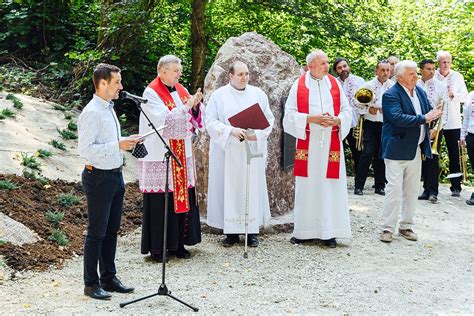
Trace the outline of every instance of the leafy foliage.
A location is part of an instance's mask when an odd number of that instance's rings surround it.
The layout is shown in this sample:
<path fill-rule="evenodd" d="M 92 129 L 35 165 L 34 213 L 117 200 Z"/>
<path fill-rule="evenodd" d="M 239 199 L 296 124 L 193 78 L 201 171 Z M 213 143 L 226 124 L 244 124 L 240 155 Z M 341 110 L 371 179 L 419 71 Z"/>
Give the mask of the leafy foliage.
<path fill-rule="evenodd" d="M 30 155 L 27 153 L 21 153 L 21 160 L 22 158 L 21 165 L 34 170 L 41 170 L 41 162 L 37 160 L 35 156 L 34 155 Z"/>
<path fill-rule="evenodd" d="M 51 140 L 49 143 L 49 144 L 58 149 L 65 151 L 66 149 L 66 148 L 65 144 L 60 141 L 56 140 Z"/>
<path fill-rule="evenodd" d="M 76 205 L 80 203 L 80 197 L 77 196 L 72 193 L 68 193 L 66 194 L 60 194 L 58 198 L 58 202 L 59 204 L 68 208 L 69 208 L 74 205 Z"/>
<path fill-rule="evenodd" d="M 55 241 L 59 246 L 68 246 L 70 242 L 68 239 L 66 234 L 60 229 L 54 229 L 48 239 L 49 240 Z"/>
<path fill-rule="evenodd" d="M 56 228 L 59 227 L 60 222 L 63 220 L 64 216 L 64 212 L 54 212 L 50 210 L 48 210 L 45 215 L 46 219 Z"/>
<path fill-rule="evenodd" d="M 0 190 L 10 190 L 18 188 L 18 186 L 14 183 L 7 179 L 8 180 L 0 180 Z"/>
<path fill-rule="evenodd" d="M 77 134 L 70 130 L 66 129 L 60 130 L 62 129 L 57 128 L 58 133 L 60 134 L 63 139 L 68 140 L 76 139 L 78 138 Z"/>
<path fill-rule="evenodd" d="M 36 153 L 35 152 L 35 156 L 36 156 L 40 158 L 45 158 L 53 156 L 53 152 L 52 154 L 50 151 L 43 149 L 38 149 Z"/>

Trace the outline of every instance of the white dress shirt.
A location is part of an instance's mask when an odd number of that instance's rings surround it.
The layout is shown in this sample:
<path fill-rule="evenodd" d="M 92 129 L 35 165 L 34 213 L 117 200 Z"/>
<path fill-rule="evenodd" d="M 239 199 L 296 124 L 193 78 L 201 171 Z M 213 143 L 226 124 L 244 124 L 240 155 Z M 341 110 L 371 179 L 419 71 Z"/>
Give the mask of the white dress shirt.
<path fill-rule="evenodd" d="M 467 133 L 472 134 L 474 134 L 474 91 L 472 91 L 468 96 L 468 97 L 464 105 L 463 117 L 463 121 L 460 138 L 464 140 Z"/>
<path fill-rule="evenodd" d="M 454 129 L 461 129 L 461 112 L 460 103 L 465 101 L 468 93 L 464 80 L 463 76 L 458 72 L 450 70 L 447 76 L 444 76 L 439 73 L 438 69 L 435 74 L 435 78 L 440 81 L 446 84 L 448 91 L 452 91 L 454 97 L 449 99 L 448 114 L 449 115 L 446 126 L 443 128 L 447 130 Z"/>
<path fill-rule="evenodd" d="M 423 89 L 426 92 L 431 108 L 435 108 L 443 102 L 444 102 L 444 106 L 441 120 L 443 129 L 445 127 L 449 118 L 449 113 L 448 106 L 449 108 L 448 97 L 448 91 L 446 85 L 440 81 L 434 78 L 433 78 L 426 81 L 424 81 L 421 79 L 418 80 L 417 85 Z M 437 129 L 437 123 L 435 127 Z"/>
<path fill-rule="evenodd" d="M 417 115 L 423 115 L 421 107 L 421 104 L 416 92 L 416 89 L 413 89 L 413 96 L 411 96 L 410 91 L 402 85 L 401 85 L 407 94 L 411 101 Z M 425 124 L 421 124 L 423 125 L 420 125 L 420 135 L 419 139 L 418 144 L 422 143 L 425 137 Z"/>
<path fill-rule="evenodd" d="M 359 107 L 354 97 L 355 93 L 358 89 L 364 85 L 365 81 L 364 79 L 358 76 L 351 74 L 350 73 L 347 79 L 343 81 L 339 76 L 337 79 L 343 88 L 345 94 L 353 110 L 352 120 L 351 124 L 351 128 L 357 126 L 358 121 L 359 117 Z"/>
<path fill-rule="evenodd" d="M 371 80 L 366 82 L 363 86 L 372 90 L 374 94 L 374 99 L 370 107 L 374 107 L 380 109 L 382 108 L 382 95 L 396 83 L 389 79 L 382 83 L 379 80 L 377 76 Z M 364 109 L 360 114 L 364 114 L 364 119 L 374 122 L 383 122 L 383 115 L 381 111 L 377 111 L 375 115 L 368 113 L 368 109 Z"/>

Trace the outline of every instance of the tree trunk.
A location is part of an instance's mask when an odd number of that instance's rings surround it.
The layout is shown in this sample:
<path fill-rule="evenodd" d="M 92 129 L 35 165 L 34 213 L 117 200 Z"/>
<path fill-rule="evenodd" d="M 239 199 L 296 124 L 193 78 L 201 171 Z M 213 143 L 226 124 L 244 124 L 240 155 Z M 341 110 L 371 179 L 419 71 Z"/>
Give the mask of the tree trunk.
<path fill-rule="evenodd" d="M 204 74 L 205 63 L 207 48 L 207 44 L 205 34 L 205 16 L 206 0 L 193 0 L 193 6 L 191 30 L 192 54 L 191 83 L 190 91 L 193 95 L 198 88 L 203 86 L 205 77 Z"/>

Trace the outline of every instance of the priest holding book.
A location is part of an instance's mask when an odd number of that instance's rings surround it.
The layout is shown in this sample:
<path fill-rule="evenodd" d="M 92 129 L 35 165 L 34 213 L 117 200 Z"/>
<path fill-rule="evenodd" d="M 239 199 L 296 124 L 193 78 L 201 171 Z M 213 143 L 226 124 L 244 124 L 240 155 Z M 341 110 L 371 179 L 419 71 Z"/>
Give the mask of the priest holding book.
<path fill-rule="evenodd" d="M 225 248 L 239 242 L 239 235 L 244 234 L 245 224 L 246 200 L 248 196 L 248 246 L 257 247 L 259 243 L 257 237 L 260 228 L 270 217 L 270 211 L 265 173 L 267 154 L 267 140 L 273 127 L 274 117 L 270 109 L 267 95 L 260 89 L 249 84 L 249 71 L 247 65 L 239 61 L 234 61 L 229 68 L 229 83 L 213 92 L 208 102 L 205 122 L 206 128 L 210 136 L 208 198 L 207 222 L 209 226 L 215 227 L 223 230 L 227 237 L 222 241 Z M 246 146 L 244 141 L 248 141 L 253 152 L 263 153 L 263 157 L 252 159 L 250 163 L 250 178 L 248 182 L 246 178 L 247 158 Z M 249 118 L 256 122 L 254 126 L 248 126 Z"/>
<path fill-rule="evenodd" d="M 285 132 L 297 138 L 294 172 L 296 177 L 295 190 L 294 221 L 294 229 L 293 236 L 290 241 L 294 243 L 302 243 L 309 240 L 318 239 L 323 240 L 326 246 L 333 248 L 337 246 L 336 238 L 351 238 L 351 233 L 347 189 L 347 183 L 343 148 L 342 141 L 346 136 L 351 128 L 352 110 L 342 88 L 335 78 L 328 74 L 329 66 L 327 55 L 323 51 L 319 50 L 309 53 L 306 59 L 309 70 L 293 83 L 285 107 L 285 115 L 283 121 L 283 127 Z"/>

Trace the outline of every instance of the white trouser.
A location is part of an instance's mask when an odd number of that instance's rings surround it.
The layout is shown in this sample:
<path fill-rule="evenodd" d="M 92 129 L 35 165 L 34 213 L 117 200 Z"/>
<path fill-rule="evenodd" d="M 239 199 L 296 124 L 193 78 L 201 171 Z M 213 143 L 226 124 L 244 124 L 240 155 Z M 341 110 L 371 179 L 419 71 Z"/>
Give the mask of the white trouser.
<path fill-rule="evenodd" d="M 419 190 L 419 186 L 421 174 L 421 164 L 422 166 L 420 146 L 418 146 L 414 160 L 395 160 L 385 159 L 386 178 L 388 182 L 385 189 L 385 196 L 383 212 L 383 222 L 382 229 L 393 233 L 397 222 L 399 211 L 401 205 L 401 212 L 400 229 L 412 229 L 413 221 Z"/>

